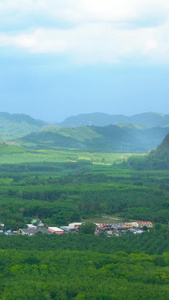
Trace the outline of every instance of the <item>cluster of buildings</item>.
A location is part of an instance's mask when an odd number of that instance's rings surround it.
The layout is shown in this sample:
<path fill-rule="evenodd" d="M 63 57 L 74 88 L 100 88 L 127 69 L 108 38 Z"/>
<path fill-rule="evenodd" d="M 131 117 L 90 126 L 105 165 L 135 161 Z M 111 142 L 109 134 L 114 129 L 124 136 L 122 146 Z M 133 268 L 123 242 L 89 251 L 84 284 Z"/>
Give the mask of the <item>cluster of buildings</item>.
<path fill-rule="evenodd" d="M 98 235 L 102 233 L 106 235 L 113 235 L 120 236 L 121 232 L 125 232 L 128 230 L 136 234 L 142 233 L 146 226 L 147 229 L 154 227 L 153 226 L 152 222 L 148 221 L 141 221 L 139 222 L 118 223 L 111 224 L 99 223 L 95 223 L 96 227 L 95 234 Z M 71 223 L 67 226 L 53 227 L 45 227 L 44 224 L 40 223 L 36 225 L 31 224 L 27 224 L 27 228 L 23 229 L 19 229 L 18 233 L 24 235 L 30 235 L 30 236 L 34 235 L 39 232 L 46 234 L 50 234 L 54 233 L 60 235 L 60 234 L 69 233 L 77 233 L 78 231 L 79 226 L 81 226 L 82 222 L 73 222 L 75 223 Z"/>
<path fill-rule="evenodd" d="M 52 234 L 52 233 L 60 235 L 66 233 L 71 233 L 76 232 L 78 231 L 78 227 L 83 223 L 79 222 L 77 223 L 71 223 L 67 226 L 54 227 L 46 226 L 42 223 L 38 223 L 37 225 L 31 224 L 27 224 L 27 228 L 23 229 L 19 229 L 18 232 L 19 234 L 32 236 L 40 232 L 44 234 Z"/>
<path fill-rule="evenodd" d="M 82 222 L 78 222 L 70 223 L 68 226 L 52 227 L 44 225 L 40 220 L 33 219 L 35 220 L 32 220 L 31 224 L 27 224 L 27 228 L 20 229 L 17 231 L 13 231 L 9 230 L 5 231 L 1 229 L 0 232 L 0 233 L 4 233 L 7 235 L 17 234 L 26 235 L 32 236 L 38 233 L 45 234 L 54 234 L 52 233 L 59 235 L 67 233 L 76 233 L 78 232 L 78 228 L 82 225 Z M 119 236 L 123 233 L 125 233 L 129 231 L 133 232 L 134 234 L 138 234 L 143 232 L 143 229 L 147 228 L 148 229 L 153 227 L 153 226 L 152 222 L 148 221 L 138 221 L 138 222 L 116 223 L 111 224 L 99 223 L 95 223 L 96 226 L 95 235 L 99 235 L 103 233 L 107 236 L 116 235 L 114 236 Z M 4 224 L 1 224 L 1 228 L 3 227 Z"/>
<path fill-rule="evenodd" d="M 128 231 L 133 233 L 134 234 L 140 234 L 144 232 L 143 228 L 144 229 L 154 228 L 153 227 L 153 225 L 151 221 L 140 221 L 138 222 L 130 222 L 122 223 L 104 224 L 97 223 L 96 225 L 96 229 L 95 234 L 98 235 L 102 233 L 103 233 L 107 236 L 111 236 L 112 235 L 117 236 L 121 236 L 122 233 L 126 233 Z"/>

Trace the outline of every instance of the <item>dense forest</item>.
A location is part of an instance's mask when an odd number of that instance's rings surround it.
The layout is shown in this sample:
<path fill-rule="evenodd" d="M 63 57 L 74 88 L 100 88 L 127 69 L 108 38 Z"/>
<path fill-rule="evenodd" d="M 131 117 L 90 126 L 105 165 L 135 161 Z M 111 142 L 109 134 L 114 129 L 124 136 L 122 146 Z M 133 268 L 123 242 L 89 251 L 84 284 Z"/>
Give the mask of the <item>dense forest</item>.
<path fill-rule="evenodd" d="M 90 163 L 67 163 L 24 165 L 10 165 L 1 167 L 0 178 L 0 221 L 5 224 L 8 229 L 11 228 L 17 230 L 33 217 L 37 216 L 50 226 L 59 225 L 66 225 L 71 222 L 91 218 L 98 218 L 105 214 L 108 215 L 115 215 L 126 220 L 132 219 L 141 220 L 150 220 L 154 222 L 168 223 L 169 215 L 169 200 L 168 171 L 139 171 L 120 169 L 116 167 L 100 165 L 93 165 Z"/>
<path fill-rule="evenodd" d="M 1 288 L 0 295 L 1 299 L 55 299 L 59 300 L 78 299 L 151 299 L 167 299 L 169 294 L 169 289 L 168 285 L 169 277 L 169 254 L 167 253 L 160 256 L 155 255 L 151 256 L 144 254 L 135 255 L 133 254 L 129 255 L 124 252 L 118 252 L 117 254 L 105 255 L 87 251 L 83 252 L 63 250 L 62 252 L 58 251 L 27 251 L 1 250 L 0 254 L 1 266 Z"/>

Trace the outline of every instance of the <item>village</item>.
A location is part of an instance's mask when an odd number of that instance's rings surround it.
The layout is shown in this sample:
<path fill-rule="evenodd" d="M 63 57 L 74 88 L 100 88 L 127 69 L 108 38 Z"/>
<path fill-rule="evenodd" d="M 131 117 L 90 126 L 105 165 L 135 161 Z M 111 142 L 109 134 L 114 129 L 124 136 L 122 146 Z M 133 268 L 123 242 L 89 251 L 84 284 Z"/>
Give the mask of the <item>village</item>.
<path fill-rule="evenodd" d="M 10 235 L 14 235 L 18 234 L 23 235 L 33 236 L 38 233 L 45 234 L 58 234 L 56 235 L 75 233 L 76 235 L 79 231 L 80 226 L 85 224 L 85 222 L 75 222 L 71 223 L 66 226 L 54 227 L 47 226 L 47 225 L 42 223 L 40 219 L 32 219 L 31 223 L 30 224 L 26 224 L 27 228 L 23 228 L 16 231 L 8 230 L 4 230 L 5 226 L 4 224 L 0 224 L 0 234 Z M 115 236 L 120 236 L 123 234 L 127 234 L 125 233 L 130 232 L 134 234 L 142 234 L 143 232 L 153 228 L 153 225 L 151 221 L 133 221 L 135 222 L 117 223 L 110 224 L 102 223 L 94 223 L 95 225 L 95 230 L 94 234 L 96 235 L 100 235 L 100 234 L 104 235 L 108 237 Z"/>

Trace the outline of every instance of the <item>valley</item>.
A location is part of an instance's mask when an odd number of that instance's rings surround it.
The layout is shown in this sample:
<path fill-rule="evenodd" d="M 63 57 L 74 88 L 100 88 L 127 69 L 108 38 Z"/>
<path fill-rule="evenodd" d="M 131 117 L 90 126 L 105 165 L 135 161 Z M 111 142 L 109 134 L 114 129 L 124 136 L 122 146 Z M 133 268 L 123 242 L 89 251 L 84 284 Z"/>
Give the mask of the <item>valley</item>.
<path fill-rule="evenodd" d="M 121 127 L 111 125 L 108 129 L 104 127 L 65 128 L 51 125 L 44 126 L 37 131 L 16 139 L 3 141 L 0 145 L 0 237 L 1 280 L 0 298 L 5 299 L 46 299 L 66 300 L 73 299 L 126 299 L 126 289 L 128 294 L 128 299 L 139 299 L 140 295 L 146 299 L 166 299 L 169 294 L 168 284 L 169 272 L 169 261 L 168 257 L 169 249 L 169 175 L 168 171 L 169 135 L 167 135 L 159 146 L 148 153 L 140 151 L 124 151 L 123 146 L 119 152 L 115 145 L 121 144 Z M 76 234 L 72 233 L 58 234 L 47 232 L 48 228 L 60 228 L 74 222 L 87 224 L 102 223 L 103 228 L 96 230 L 96 234 L 79 230 Z M 21 235 L 34 220 L 39 220 L 43 230 L 37 229 L 34 236 Z M 132 224 L 141 222 L 151 221 L 154 225 L 150 228 L 132 228 Z M 137 150 L 140 149 L 137 143 Z"/>

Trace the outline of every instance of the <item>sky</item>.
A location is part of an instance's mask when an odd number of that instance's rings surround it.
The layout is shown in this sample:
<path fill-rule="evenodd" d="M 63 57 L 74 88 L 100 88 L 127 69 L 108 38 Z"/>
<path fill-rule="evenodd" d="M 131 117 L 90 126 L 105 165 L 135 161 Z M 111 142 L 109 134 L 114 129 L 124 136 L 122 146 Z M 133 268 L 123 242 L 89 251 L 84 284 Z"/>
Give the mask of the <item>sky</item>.
<path fill-rule="evenodd" d="M 28 114 L 34 118 L 52 122 L 60 122 L 70 116 L 85 113 L 102 112 L 112 114 L 118 114 L 131 115 L 144 112 L 160 112 L 169 115 L 169 0 L 163 0 L 57 0 L 0 0 L 0 111 L 3 112 Z"/>

